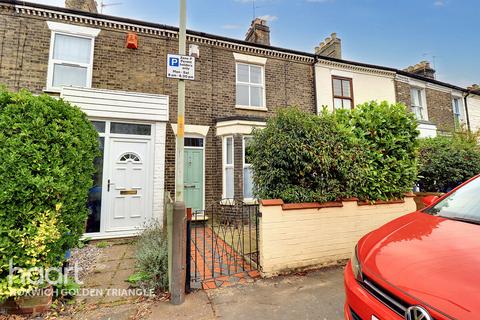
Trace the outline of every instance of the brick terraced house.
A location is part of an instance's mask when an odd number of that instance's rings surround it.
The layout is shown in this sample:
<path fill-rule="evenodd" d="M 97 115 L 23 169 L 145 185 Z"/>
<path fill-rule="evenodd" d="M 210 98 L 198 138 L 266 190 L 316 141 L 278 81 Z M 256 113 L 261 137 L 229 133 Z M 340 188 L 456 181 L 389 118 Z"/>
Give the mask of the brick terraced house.
<path fill-rule="evenodd" d="M 86 232 L 96 238 L 123 236 L 134 234 L 147 218 L 162 218 L 165 189 L 174 194 L 177 81 L 166 77 L 167 54 L 178 52 L 178 28 L 97 14 L 96 7 L 91 1 L 66 1 L 67 9 L 17 1 L 0 1 L 0 33 L 1 37 L 0 82 L 13 90 L 25 88 L 39 94 L 43 92 L 63 98 L 80 107 L 94 123 L 100 135 L 103 157 L 96 162 L 98 170 L 89 205 L 91 213 Z M 313 75 L 314 55 L 269 46 L 269 29 L 264 21 L 257 19 L 252 24 L 245 42 L 193 31 L 187 31 L 188 46 L 199 55 L 196 61 L 196 79 L 186 83 L 185 194 L 187 206 L 200 211 L 213 201 L 225 198 L 235 198 L 249 201 L 253 200 L 250 167 L 243 156 L 252 128 L 265 126 L 265 120 L 281 107 L 294 105 L 308 112 L 315 113 L 315 97 Z M 129 32 L 136 38 L 137 49 L 127 48 L 126 41 Z"/>
<path fill-rule="evenodd" d="M 82 108 L 98 130 L 103 154 L 96 162 L 98 170 L 89 200 L 90 215 L 86 232 L 93 238 L 121 237 L 135 234 L 145 220 L 163 217 L 164 191 L 174 194 L 177 87 L 177 80 L 167 78 L 167 54 L 178 53 L 178 28 L 169 26 L 98 14 L 94 0 L 66 0 L 66 9 L 14 0 L 0 0 L 0 83 L 12 90 L 28 89 L 36 94 L 45 93 L 62 98 Z M 210 204 L 226 197 L 253 202 L 251 169 L 244 154 L 253 128 L 264 128 L 267 119 L 281 107 L 296 106 L 307 112 L 316 113 L 324 106 L 331 108 L 350 108 L 357 104 L 374 100 L 400 101 L 411 107 L 421 122 L 422 136 L 435 136 L 437 129 L 447 131 L 464 122 L 471 128 L 480 128 L 480 99 L 477 91 L 464 89 L 432 79 L 426 74 L 419 75 L 416 69 L 407 71 L 343 60 L 341 54 L 341 42 L 334 33 L 311 54 L 270 46 L 270 31 L 264 20 L 254 19 L 244 41 L 192 31 L 187 31 L 187 44 L 191 53 L 196 55 L 196 80 L 186 82 L 185 195 L 186 205 L 196 210 L 203 210 Z"/>

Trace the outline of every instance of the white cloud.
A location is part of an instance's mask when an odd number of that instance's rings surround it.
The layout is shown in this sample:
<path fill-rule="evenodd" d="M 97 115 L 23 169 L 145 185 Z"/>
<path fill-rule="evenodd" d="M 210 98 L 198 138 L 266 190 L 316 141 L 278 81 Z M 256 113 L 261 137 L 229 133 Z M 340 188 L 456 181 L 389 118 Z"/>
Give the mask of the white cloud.
<path fill-rule="evenodd" d="M 267 21 L 271 21 L 270 22 L 278 20 L 278 17 L 274 15 L 272 15 L 266 14 L 268 15 L 264 15 L 257 17 L 259 18 Z"/>
<path fill-rule="evenodd" d="M 306 2 L 315 3 L 323 3 L 335 1 L 333 0 L 306 0 Z"/>
<path fill-rule="evenodd" d="M 446 6 L 444 5 L 446 4 L 444 0 L 438 0 L 434 2 L 434 5 L 438 7 Z"/>
<path fill-rule="evenodd" d="M 242 27 L 241 25 L 233 24 L 226 24 L 221 27 L 224 29 L 231 30 L 238 29 Z"/>

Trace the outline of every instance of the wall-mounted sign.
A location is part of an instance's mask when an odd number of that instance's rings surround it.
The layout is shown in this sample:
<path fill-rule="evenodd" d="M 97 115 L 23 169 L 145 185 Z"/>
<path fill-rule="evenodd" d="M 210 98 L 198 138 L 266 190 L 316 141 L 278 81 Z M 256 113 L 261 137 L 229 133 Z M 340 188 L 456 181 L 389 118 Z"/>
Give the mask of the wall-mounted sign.
<path fill-rule="evenodd" d="M 167 77 L 172 78 L 188 80 L 195 80 L 195 58 L 190 56 L 179 55 L 171 54 L 167 54 Z"/>

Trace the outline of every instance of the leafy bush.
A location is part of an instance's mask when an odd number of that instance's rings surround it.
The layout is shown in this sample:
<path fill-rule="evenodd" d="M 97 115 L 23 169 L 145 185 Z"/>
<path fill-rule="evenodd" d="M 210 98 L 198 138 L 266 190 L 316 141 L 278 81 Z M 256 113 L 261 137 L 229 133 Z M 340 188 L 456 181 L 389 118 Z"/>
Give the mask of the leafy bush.
<path fill-rule="evenodd" d="M 138 237 L 136 245 L 136 253 L 135 255 L 137 272 L 129 278 L 129 281 L 147 289 L 152 289 L 156 291 L 164 291 L 168 290 L 168 240 L 166 234 L 158 221 L 152 221 Z"/>
<path fill-rule="evenodd" d="M 269 120 L 265 129 L 254 131 L 254 138 L 249 147 L 250 162 L 253 166 L 253 176 L 256 196 L 263 199 L 280 198 L 287 202 L 325 202 L 353 196 L 369 201 L 394 199 L 403 197 L 404 192 L 410 191 L 414 185 L 417 175 L 418 132 L 416 128 L 417 124 L 412 114 L 406 110 L 404 105 L 373 102 L 358 106 L 355 110 L 340 110 L 330 114 L 325 108 L 318 116 L 301 112 L 293 107 L 282 110 L 273 118 Z"/>
<path fill-rule="evenodd" d="M 361 186 L 355 191 L 357 198 L 369 200 L 383 200 L 403 198 L 404 193 L 412 190 L 417 178 L 418 165 L 417 161 L 418 151 L 418 136 L 417 123 L 412 112 L 408 112 L 403 104 L 390 104 L 386 102 L 370 102 L 357 106 L 354 110 L 337 112 L 338 117 L 342 123 L 352 128 L 354 133 L 362 147 L 361 148 L 367 160 Z"/>
<path fill-rule="evenodd" d="M 361 149 L 350 129 L 339 124 L 334 115 L 324 110 L 320 116 L 304 113 L 292 107 L 279 111 L 277 115 L 268 121 L 266 128 L 253 131 L 254 138 L 249 146 L 250 162 L 253 166 L 253 177 L 255 188 L 255 194 L 261 199 L 280 198 L 287 202 L 308 202 L 315 201 L 322 202 L 335 200 L 339 198 L 353 196 L 354 187 L 358 182 L 363 161 Z"/>
<path fill-rule="evenodd" d="M 61 264 L 66 250 L 76 245 L 83 232 L 87 213 L 86 202 L 88 191 L 92 184 L 92 175 L 94 171 L 93 160 L 98 152 L 97 133 L 83 112 L 64 101 L 55 99 L 46 95 L 34 96 L 26 91 L 12 93 L 0 88 L 0 179 L 2 186 L 0 197 L 0 295 L 16 295 L 21 285 L 11 289 L 4 282 L 9 271 L 9 260 L 13 259 L 13 266 L 23 268 L 56 266 Z"/>
<path fill-rule="evenodd" d="M 477 138 L 473 135 L 466 133 L 460 133 L 450 137 L 439 136 L 435 138 L 420 139 L 420 159 L 419 186 L 422 191 L 433 192 L 445 192 L 449 191 L 470 178 L 480 173 L 480 148 L 477 144 Z"/>

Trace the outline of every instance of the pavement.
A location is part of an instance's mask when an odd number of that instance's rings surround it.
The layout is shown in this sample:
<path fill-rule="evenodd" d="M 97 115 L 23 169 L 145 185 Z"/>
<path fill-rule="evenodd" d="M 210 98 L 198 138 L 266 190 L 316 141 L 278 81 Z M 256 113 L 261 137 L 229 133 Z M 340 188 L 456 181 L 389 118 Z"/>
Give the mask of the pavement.
<path fill-rule="evenodd" d="M 262 279 L 255 282 L 233 287 L 196 292 L 187 296 L 185 303 L 179 306 L 174 306 L 168 303 L 158 303 L 151 306 L 149 320 L 164 319 L 174 320 L 179 319 L 187 320 L 192 319 L 198 320 L 223 319 L 247 320 L 260 319 L 291 319 L 298 320 L 309 319 L 332 320 L 343 319 L 343 305 L 344 301 L 343 280 L 343 268 L 338 267 L 327 269 L 319 270 L 300 275 L 283 276 L 270 279 Z"/>

